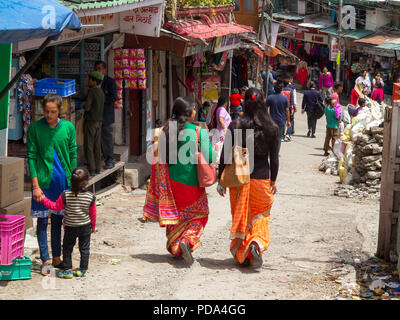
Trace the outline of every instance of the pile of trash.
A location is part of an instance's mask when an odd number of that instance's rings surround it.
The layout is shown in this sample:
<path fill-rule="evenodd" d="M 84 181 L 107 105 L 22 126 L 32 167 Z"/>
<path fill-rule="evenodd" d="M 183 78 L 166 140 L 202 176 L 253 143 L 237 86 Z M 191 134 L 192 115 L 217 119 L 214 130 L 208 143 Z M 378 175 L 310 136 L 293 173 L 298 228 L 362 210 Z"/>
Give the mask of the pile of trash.
<path fill-rule="evenodd" d="M 323 160 L 319 169 L 327 174 L 340 175 L 340 180 L 342 185 L 335 190 L 334 194 L 343 197 L 375 198 L 379 197 L 382 162 L 383 140 L 384 110 L 386 107 L 385 103 L 381 105 L 367 97 L 367 106 L 359 112 L 357 116 L 351 119 L 348 109 L 351 105 L 344 108 L 342 115 L 342 120 L 344 124 L 344 128 L 340 134 L 340 138 L 336 142 L 333 150 L 328 157 Z"/>

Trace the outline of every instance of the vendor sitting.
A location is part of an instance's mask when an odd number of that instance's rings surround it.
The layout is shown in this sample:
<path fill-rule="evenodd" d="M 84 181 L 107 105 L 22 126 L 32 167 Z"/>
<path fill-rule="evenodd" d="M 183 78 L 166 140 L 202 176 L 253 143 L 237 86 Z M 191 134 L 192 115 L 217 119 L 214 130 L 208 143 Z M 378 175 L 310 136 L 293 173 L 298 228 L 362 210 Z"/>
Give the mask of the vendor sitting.
<path fill-rule="evenodd" d="M 235 88 L 234 90 L 233 88 L 233 93 L 230 97 L 231 109 L 230 107 L 232 121 L 233 120 L 240 119 L 240 118 L 243 114 L 242 101 L 242 96 L 239 92 L 239 90 Z"/>

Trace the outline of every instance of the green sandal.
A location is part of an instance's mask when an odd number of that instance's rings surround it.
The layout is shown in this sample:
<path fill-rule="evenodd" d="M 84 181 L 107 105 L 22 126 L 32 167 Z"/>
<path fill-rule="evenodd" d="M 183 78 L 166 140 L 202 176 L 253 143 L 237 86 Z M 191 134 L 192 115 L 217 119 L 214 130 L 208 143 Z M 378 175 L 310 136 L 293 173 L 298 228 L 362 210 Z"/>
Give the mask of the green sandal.
<path fill-rule="evenodd" d="M 77 269 L 73 271 L 73 276 L 78 277 L 83 277 L 85 276 L 86 270 L 79 268 L 77 268 Z"/>

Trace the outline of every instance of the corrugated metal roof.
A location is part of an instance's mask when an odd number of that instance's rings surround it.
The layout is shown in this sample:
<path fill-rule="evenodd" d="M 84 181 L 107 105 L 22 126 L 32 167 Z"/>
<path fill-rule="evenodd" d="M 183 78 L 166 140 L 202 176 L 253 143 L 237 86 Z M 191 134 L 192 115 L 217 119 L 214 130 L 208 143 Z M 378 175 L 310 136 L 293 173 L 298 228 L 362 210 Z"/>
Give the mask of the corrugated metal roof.
<path fill-rule="evenodd" d="M 117 6 L 122 5 L 135 3 L 146 2 L 146 0 L 106 0 L 100 1 L 92 0 L 86 1 L 88 0 L 59 0 L 57 1 L 64 5 L 73 10 L 81 10 L 96 9 L 100 9 Z"/>
<path fill-rule="evenodd" d="M 277 13 L 273 13 L 273 18 L 280 19 L 290 20 L 297 21 L 303 20 L 306 16 L 302 15 L 293 14 L 281 12 Z"/>
<path fill-rule="evenodd" d="M 400 43 L 387 43 L 385 44 L 383 44 L 375 47 L 379 48 L 393 50 L 399 50 L 400 52 Z"/>
<path fill-rule="evenodd" d="M 336 24 L 327 19 L 322 19 L 321 17 L 317 17 L 317 18 L 310 19 L 306 19 L 310 21 L 308 21 L 302 22 L 304 23 L 299 23 L 298 26 L 302 27 L 320 29 L 329 27 Z"/>
<path fill-rule="evenodd" d="M 343 36 L 349 38 L 355 39 L 358 40 L 368 36 L 374 33 L 374 31 L 363 29 L 358 29 L 354 30 L 342 30 Z M 330 34 L 334 35 L 338 35 L 338 28 L 337 26 L 333 26 L 320 30 L 321 32 Z"/>
<path fill-rule="evenodd" d="M 396 43 L 400 41 L 400 34 L 382 33 L 378 33 L 371 36 L 356 41 L 356 42 L 370 44 L 378 46 L 381 45 L 388 43 Z"/>

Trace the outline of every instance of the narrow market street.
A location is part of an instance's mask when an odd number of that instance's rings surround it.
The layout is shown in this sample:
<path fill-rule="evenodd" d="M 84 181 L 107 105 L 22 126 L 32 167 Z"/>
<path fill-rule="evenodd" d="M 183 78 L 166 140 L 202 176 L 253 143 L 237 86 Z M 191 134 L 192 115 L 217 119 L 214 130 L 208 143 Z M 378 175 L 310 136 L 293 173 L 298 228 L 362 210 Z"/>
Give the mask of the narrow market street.
<path fill-rule="evenodd" d="M 217 194 L 215 185 L 208 190 L 210 209 L 209 221 L 202 238 L 202 245 L 193 254 L 196 261 L 191 268 L 186 268 L 183 260 L 174 259 L 165 249 L 166 240 L 165 229 L 159 228 L 158 224 L 150 222 L 145 224 L 140 221 L 146 192 L 141 188 L 128 193 L 121 186 L 98 198 L 98 232 L 92 236 L 90 264 L 86 277 L 68 280 L 41 276 L 37 270 L 32 272 L 32 280 L 0 282 L 0 299 L 39 299 L 43 300 L 72 299 L 238 299 L 335 299 L 340 286 L 328 276 L 332 269 L 348 264 L 354 264 L 357 259 L 365 260 L 375 253 L 377 244 L 379 209 L 379 200 L 341 198 L 334 196 L 333 191 L 339 182 L 339 177 L 325 174 L 317 171 L 323 157 L 322 147 L 325 135 L 325 119 L 318 121 L 316 139 L 304 137 L 307 131 L 306 115 L 299 113 L 303 94 L 299 94 L 293 141 L 282 143 L 279 174 L 277 184 L 278 191 L 271 213 L 271 246 L 263 255 L 264 265 L 259 271 L 239 267 L 234 261 L 229 250 L 229 233 L 231 222 L 229 197 L 222 198 Z M 74 265 L 78 264 L 79 252 L 74 249 Z M 37 251 L 32 253 L 32 260 L 39 255 Z"/>

